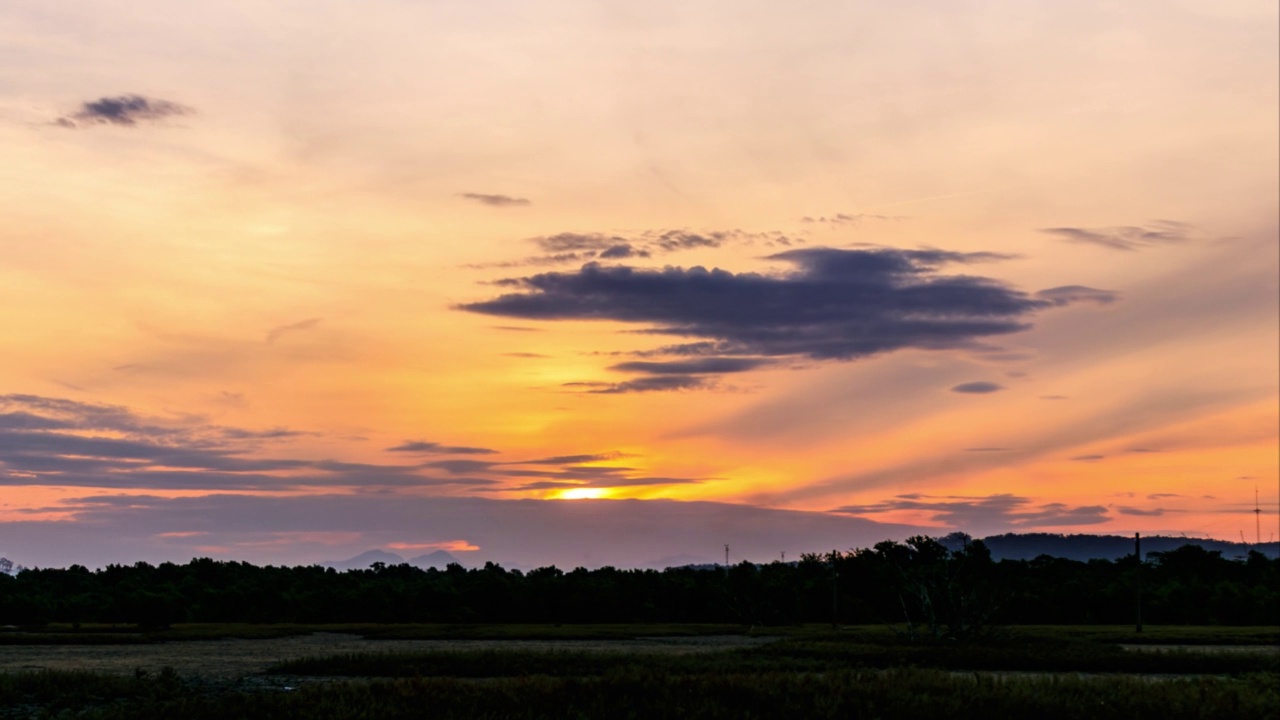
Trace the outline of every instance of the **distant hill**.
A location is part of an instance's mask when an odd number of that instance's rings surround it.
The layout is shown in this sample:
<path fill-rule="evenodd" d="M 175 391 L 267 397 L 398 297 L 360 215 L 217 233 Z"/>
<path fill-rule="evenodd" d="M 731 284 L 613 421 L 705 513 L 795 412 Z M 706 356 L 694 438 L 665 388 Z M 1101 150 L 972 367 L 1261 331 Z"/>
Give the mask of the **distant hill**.
<path fill-rule="evenodd" d="M 357 569 L 366 569 L 376 562 L 380 562 L 390 565 L 397 565 L 405 563 L 405 559 L 396 554 L 380 550 L 370 550 L 346 560 L 323 562 L 319 564 L 324 567 L 331 567 L 341 571 Z"/>
<path fill-rule="evenodd" d="M 439 550 L 412 558 L 407 560 L 398 554 L 376 549 L 367 551 L 347 560 L 323 562 L 319 564 L 323 567 L 331 567 L 340 571 L 368 569 L 373 563 L 380 562 L 389 566 L 408 564 L 423 569 L 435 568 L 443 571 L 450 563 L 462 565 L 456 558 L 446 551 Z"/>
<path fill-rule="evenodd" d="M 701 568 L 704 567 L 718 567 L 715 561 L 704 557 L 686 554 L 667 556 L 641 565 L 641 568 L 662 570 L 667 568 L 684 567 L 692 566 Z"/>
<path fill-rule="evenodd" d="M 408 564 L 418 567 L 422 569 L 435 568 L 441 570 L 446 569 L 449 564 L 455 564 L 462 565 L 456 557 L 443 550 L 436 550 L 436 551 L 409 559 Z"/>
<path fill-rule="evenodd" d="M 1130 536 L 1078 534 L 1068 535 L 1045 533 L 1013 534 L 1009 533 L 981 538 L 991 552 L 993 559 L 1030 560 L 1042 555 L 1084 561 L 1095 559 L 1115 560 L 1133 554 L 1134 538 Z M 1140 538 L 1144 559 L 1152 552 L 1167 552 L 1188 544 L 1197 545 L 1209 551 L 1219 551 L 1224 559 L 1246 558 L 1250 550 L 1255 550 L 1270 558 L 1280 557 L 1280 543 L 1251 544 L 1209 539 L 1154 535 Z M 958 545 L 962 538 L 959 533 L 939 539 L 946 545 Z"/>

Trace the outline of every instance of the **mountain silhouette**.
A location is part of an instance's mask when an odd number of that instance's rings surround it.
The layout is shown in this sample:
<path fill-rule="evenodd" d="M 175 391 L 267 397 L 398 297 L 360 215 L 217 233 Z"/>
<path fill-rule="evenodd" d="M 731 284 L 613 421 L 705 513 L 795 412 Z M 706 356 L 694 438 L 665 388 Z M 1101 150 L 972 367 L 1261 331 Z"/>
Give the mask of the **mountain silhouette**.
<path fill-rule="evenodd" d="M 449 564 L 453 564 L 464 565 L 458 559 L 449 553 L 443 550 L 436 550 L 436 551 L 409 559 L 408 564 L 424 569 L 434 568 L 442 570 L 446 569 Z"/>
<path fill-rule="evenodd" d="M 379 562 L 389 566 L 406 564 L 423 569 L 433 568 L 443 570 L 450 564 L 456 564 L 463 565 L 453 555 L 443 550 L 438 550 L 412 558 L 407 560 L 401 556 L 394 553 L 378 549 L 372 549 L 349 559 L 337 561 L 327 561 L 319 564 L 323 567 L 330 567 L 340 571 L 368 569 L 372 564 Z"/>

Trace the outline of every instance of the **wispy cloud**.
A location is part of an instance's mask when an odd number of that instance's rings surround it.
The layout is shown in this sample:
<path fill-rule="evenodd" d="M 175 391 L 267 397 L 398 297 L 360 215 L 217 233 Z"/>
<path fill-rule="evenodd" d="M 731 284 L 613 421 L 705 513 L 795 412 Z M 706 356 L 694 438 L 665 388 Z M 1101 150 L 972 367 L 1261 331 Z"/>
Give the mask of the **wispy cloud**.
<path fill-rule="evenodd" d="M 1070 227 L 1044 228 L 1040 231 L 1070 242 L 1096 245 L 1110 249 L 1124 251 L 1132 251 L 1164 245 L 1182 243 L 1194 237 L 1197 229 L 1189 224 L 1168 220 L 1157 220 L 1143 226 L 1121 226 L 1094 228 Z"/>
<path fill-rule="evenodd" d="M 872 516 L 891 512 L 922 511 L 929 514 L 931 520 L 959 529 L 978 529 L 983 531 L 1100 524 L 1108 521 L 1107 508 L 1100 506 L 1071 506 L 1054 502 L 1036 505 L 1030 498 L 1006 493 L 986 496 L 936 496 L 920 494 L 905 494 L 877 503 L 861 505 L 848 505 L 836 508 L 831 512 L 863 516 Z"/>
<path fill-rule="evenodd" d="M 296 322 L 275 327 L 269 330 L 265 338 L 266 344 L 273 344 L 282 337 L 288 334 L 300 332 L 315 328 L 318 324 L 322 322 L 323 318 L 316 317 L 306 319 Z"/>
<path fill-rule="evenodd" d="M 526 206 L 531 204 L 530 199 L 499 194 L 491 194 L 467 192 L 468 193 L 459 193 L 460 197 L 477 202 L 481 204 L 493 207 L 509 207 Z"/>
<path fill-rule="evenodd" d="M 151 98 L 135 94 L 128 94 L 114 97 L 103 97 L 93 101 L 84 102 L 78 111 L 70 115 L 57 119 L 56 124 L 72 128 L 81 126 L 103 124 L 132 127 L 142 122 L 154 122 L 170 117 L 191 114 L 194 110 L 186 106 L 166 100 Z"/>
<path fill-rule="evenodd" d="M 975 381 L 958 384 L 950 388 L 951 392 L 966 394 L 990 394 L 1004 389 L 1004 387 L 996 383 L 985 381 Z"/>
<path fill-rule="evenodd" d="M 767 247 L 788 247 L 805 242 L 776 231 L 762 232 L 750 232 L 738 229 L 729 230 L 697 231 L 682 229 L 665 229 L 622 234 L 567 232 L 529 238 L 526 241 L 536 246 L 542 253 L 516 260 L 476 264 L 469 266 L 477 268 L 504 268 L 535 267 L 578 264 L 594 261 L 611 261 L 648 258 L 658 255 L 698 249 L 714 249 L 732 245 L 759 245 Z"/>
<path fill-rule="evenodd" d="M 464 446 L 451 446 L 429 441 L 407 441 L 399 445 L 388 448 L 385 451 L 392 452 L 427 454 L 472 455 L 494 454 L 498 451 L 488 448 Z"/>

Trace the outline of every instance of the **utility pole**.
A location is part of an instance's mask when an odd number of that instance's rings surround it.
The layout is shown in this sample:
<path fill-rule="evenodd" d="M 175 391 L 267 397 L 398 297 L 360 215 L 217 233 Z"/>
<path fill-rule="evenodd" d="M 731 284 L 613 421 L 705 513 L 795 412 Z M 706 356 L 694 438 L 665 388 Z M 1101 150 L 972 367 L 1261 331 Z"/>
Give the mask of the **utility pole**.
<path fill-rule="evenodd" d="M 1135 531 L 1135 556 L 1136 560 L 1135 569 L 1135 594 L 1136 616 L 1136 632 L 1140 634 L 1143 630 L 1142 615 L 1142 579 L 1141 575 L 1142 559 L 1140 539 L 1140 534 Z"/>
<path fill-rule="evenodd" d="M 725 574 L 728 578 L 729 570 L 729 556 L 730 548 L 729 544 L 724 544 L 725 556 Z"/>
<path fill-rule="evenodd" d="M 1255 508 L 1254 512 L 1255 516 L 1255 545 L 1260 544 L 1260 514 L 1261 514 L 1258 497 L 1258 489 L 1255 484 Z"/>

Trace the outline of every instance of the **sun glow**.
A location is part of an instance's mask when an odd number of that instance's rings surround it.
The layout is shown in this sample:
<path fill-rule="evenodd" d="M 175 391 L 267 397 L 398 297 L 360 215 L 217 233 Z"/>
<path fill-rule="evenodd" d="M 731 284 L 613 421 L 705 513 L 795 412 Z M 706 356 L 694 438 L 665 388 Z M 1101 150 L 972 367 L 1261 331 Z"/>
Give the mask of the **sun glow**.
<path fill-rule="evenodd" d="M 575 488 L 561 491 L 554 497 L 557 499 L 569 500 L 590 499 L 597 499 L 607 497 L 608 493 L 607 489 L 599 488 Z"/>

